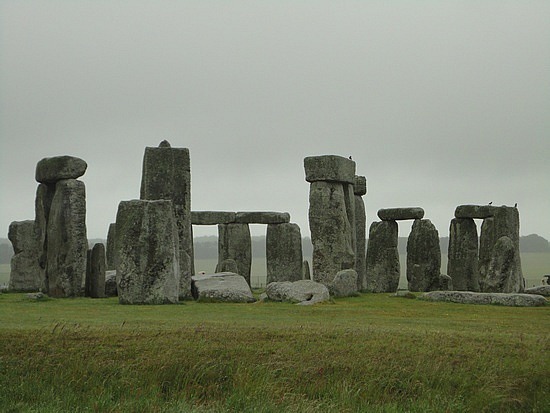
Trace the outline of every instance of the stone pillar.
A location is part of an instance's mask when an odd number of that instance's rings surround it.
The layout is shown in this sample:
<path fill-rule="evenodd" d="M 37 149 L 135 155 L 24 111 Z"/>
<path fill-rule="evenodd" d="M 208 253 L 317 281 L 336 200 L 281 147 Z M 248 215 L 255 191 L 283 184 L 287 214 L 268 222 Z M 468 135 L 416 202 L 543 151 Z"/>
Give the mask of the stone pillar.
<path fill-rule="evenodd" d="M 14 291 L 39 291 L 45 288 L 41 270 L 39 264 L 39 241 L 36 235 L 35 228 L 35 221 L 28 220 L 26 221 L 16 221 L 11 223 L 9 227 L 8 238 L 11 242 L 14 250 L 14 255 L 11 260 L 11 265 L 9 285 L 9 290 Z"/>
<path fill-rule="evenodd" d="M 244 277 L 248 284 L 250 285 L 251 262 L 252 258 L 251 239 L 249 225 L 244 223 L 231 223 L 227 224 L 222 224 L 218 225 L 218 264 L 220 265 L 226 260 L 233 259 L 237 264 L 238 270 L 238 274 Z"/>
<path fill-rule="evenodd" d="M 331 155 L 304 158 L 304 165 L 306 176 L 306 181 L 310 182 L 309 207 L 309 222 L 313 247 L 312 268 L 312 279 L 326 285 L 330 284 L 338 272 L 345 269 L 353 269 L 355 265 L 354 236 L 355 228 L 354 217 L 355 213 L 353 189 L 353 185 L 355 181 L 355 162 L 343 157 Z"/>
<path fill-rule="evenodd" d="M 48 292 L 48 282 L 46 272 L 47 248 L 47 228 L 51 205 L 55 191 L 55 184 L 46 184 L 40 183 L 37 189 L 35 201 L 35 232 L 38 244 L 38 254 L 39 268 L 41 283 L 43 287 L 43 292 Z"/>
<path fill-rule="evenodd" d="M 115 239 L 116 237 L 116 223 L 110 223 L 108 230 L 107 238 L 106 253 L 106 270 L 114 270 L 116 267 L 116 263 L 115 259 L 116 253 Z"/>
<path fill-rule="evenodd" d="M 157 148 L 147 147 L 144 154 L 140 198 L 144 200 L 171 200 L 178 229 L 179 241 L 179 259 L 181 275 L 180 280 L 180 298 L 191 298 L 191 277 L 194 273 L 193 246 L 191 218 L 191 182 L 189 148 L 172 148 L 167 141 L 162 141 Z"/>
<path fill-rule="evenodd" d="M 377 293 L 384 292 L 395 292 L 398 288 L 400 276 L 400 266 L 398 248 L 398 226 L 397 222 L 393 220 L 387 221 L 373 222 L 370 227 L 369 233 L 368 246 L 366 254 L 366 284 L 365 291 Z"/>
<path fill-rule="evenodd" d="M 168 200 L 149 201 L 141 200 L 124 201 L 119 204 L 116 221 L 117 271 L 117 285 L 119 302 L 123 304 L 153 304 L 174 303 L 178 302 L 180 281 L 179 258 L 179 243 L 178 230 L 173 210 L 172 202 Z"/>
<path fill-rule="evenodd" d="M 455 218 L 451 221 L 449 233 L 448 259 L 447 274 L 451 277 L 453 288 L 459 291 L 467 291 L 480 292 L 479 284 L 478 255 L 478 238 L 476 224 L 472 218 Z"/>
<path fill-rule="evenodd" d="M 355 176 L 354 192 L 355 196 L 354 202 L 355 210 L 355 270 L 357 274 L 358 282 L 358 291 L 367 291 L 366 276 L 366 263 L 365 259 L 366 249 L 366 214 L 365 205 L 362 197 L 367 193 L 366 178 L 363 176 Z"/>
<path fill-rule="evenodd" d="M 302 265 L 303 257 L 302 253 L 301 234 L 299 226 L 293 223 L 285 223 L 281 224 L 268 224 L 267 229 L 266 242 L 267 284 L 271 282 L 296 281 L 302 279 Z"/>
<path fill-rule="evenodd" d="M 91 250 L 88 250 L 88 262 L 87 266 L 85 296 L 93 298 L 103 298 L 106 296 L 105 291 L 106 267 L 106 261 L 105 246 L 101 243 L 96 243 Z"/>
<path fill-rule="evenodd" d="M 438 231 L 429 219 L 415 219 L 407 243 L 407 273 L 408 287 L 410 291 L 420 291 L 424 292 L 428 291 L 439 290 L 440 286 L 441 255 Z"/>

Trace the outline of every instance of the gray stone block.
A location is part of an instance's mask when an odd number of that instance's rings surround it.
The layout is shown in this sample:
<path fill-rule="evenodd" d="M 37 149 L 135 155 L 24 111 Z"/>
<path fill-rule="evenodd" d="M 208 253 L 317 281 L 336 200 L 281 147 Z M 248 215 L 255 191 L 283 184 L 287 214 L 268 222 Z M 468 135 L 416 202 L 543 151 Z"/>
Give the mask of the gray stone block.
<path fill-rule="evenodd" d="M 285 223 L 281 224 L 270 224 L 267 226 L 266 243 L 266 255 L 267 279 L 266 283 L 286 281 L 296 281 L 302 279 L 302 264 L 303 258 L 302 251 L 301 234 L 299 226 L 293 223 Z"/>
<path fill-rule="evenodd" d="M 479 281 L 479 272 L 478 241 L 477 228 L 475 222 L 470 218 L 455 218 L 451 220 L 449 232 L 448 258 L 447 273 L 452 278 L 453 289 L 461 291 L 473 291 L 475 292 L 480 290 Z"/>
<path fill-rule="evenodd" d="M 286 212 L 255 211 L 251 211 L 249 212 L 237 212 L 235 220 L 236 223 L 251 224 L 275 224 L 290 223 L 290 214 Z"/>
<path fill-rule="evenodd" d="M 321 156 L 316 156 L 306 157 L 304 160 L 304 165 L 306 177 L 306 181 L 311 183 L 319 181 L 324 181 L 346 183 L 354 185 L 355 181 L 355 171 L 356 167 L 355 162 L 347 158 L 335 155 L 325 155 Z"/>
<path fill-rule="evenodd" d="M 354 194 L 359 196 L 363 196 L 367 194 L 367 184 L 366 177 L 364 176 L 357 176 L 356 174 L 355 178 L 354 187 Z"/>
<path fill-rule="evenodd" d="M 44 284 L 43 273 L 39 265 L 40 250 L 37 235 L 35 229 L 35 221 L 31 220 L 25 221 L 15 221 L 10 224 L 8 234 L 8 238 L 12 243 L 14 254 L 11 260 L 9 286 L 9 290 L 14 291 L 38 291 L 44 288 Z"/>
<path fill-rule="evenodd" d="M 36 181 L 40 183 L 51 184 L 61 180 L 70 179 L 76 179 L 84 174 L 87 168 L 87 163 L 78 157 L 66 156 L 60 156 L 45 158 L 38 162 L 36 167 L 35 176 Z"/>
<path fill-rule="evenodd" d="M 372 222 L 369 232 L 369 236 L 366 257 L 366 285 L 363 291 L 376 293 L 397 291 L 400 275 L 400 266 L 398 248 L 398 224 L 394 221 Z"/>
<path fill-rule="evenodd" d="M 269 299 L 273 301 L 289 302 L 298 304 L 299 305 L 310 305 L 323 302 L 330 300 L 330 294 L 328 289 L 325 285 L 309 280 L 300 280 L 295 282 L 275 282 L 271 283 L 266 286 L 266 294 Z"/>
<path fill-rule="evenodd" d="M 494 216 L 495 210 L 496 207 L 489 205 L 461 205 L 456 207 L 455 212 L 455 217 L 458 218 L 484 219 Z"/>
<path fill-rule="evenodd" d="M 106 270 L 114 270 L 116 267 L 116 248 L 115 244 L 116 234 L 116 223 L 110 223 L 107 236 L 106 255 Z"/>
<path fill-rule="evenodd" d="M 200 302 L 220 302 L 243 303 L 248 303 L 255 302 L 255 299 L 246 280 L 240 275 L 228 272 L 221 273 L 200 275 L 196 275 L 192 277 L 192 290 L 193 298 Z"/>
<path fill-rule="evenodd" d="M 438 231 L 429 219 L 418 219 L 414 221 L 407 243 L 407 270 L 408 290 L 415 292 L 421 291 L 421 292 L 437 290 L 440 288 L 441 255 Z"/>
<path fill-rule="evenodd" d="M 231 223 L 235 223 L 236 214 L 235 212 L 215 211 L 191 211 L 191 221 L 193 225 L 214 225 Z"/>
<path fill-rule="evenodd" d="M 450 302 L 464 304 L 493 304 L 506 306 L 523 307 L 542 306 L 546 305 L 547 301 L 544 297 L 539 295 L 523 294 L 486 293 L 481 293 L 461 291 L 434 291 L 424 293 L 417 298 L 429 301 L 437 301 Z"/>
<path fill-rule="evenodd" d="M 412 220 L 421 219 L 424 217 L 424 210 L 419 207 L 404 207 L 402 208 L 396 208 L 380 209 L 377 214 L 380 219 L 384 221 Z"/>
<path fill-rule="evenodd" d="M 237 274 L 243 276 L 250 286 L 250 278 L 252 255 L 250 230 L 248 224 L 231 223 L 229 224 L 222 224 L 218 225 L 218 263 L 220 264 L 226 260 L 230 259 L 236 261 L 238 270 Z"/>
<path fill-rule="evenodd" d="M 358 295 L 357 282 L 357 272 L 353 269 L 347 269 L 341 271 L 337 273 L 332 282 L 327 286 L 332 297 L 349 297 Z"/>

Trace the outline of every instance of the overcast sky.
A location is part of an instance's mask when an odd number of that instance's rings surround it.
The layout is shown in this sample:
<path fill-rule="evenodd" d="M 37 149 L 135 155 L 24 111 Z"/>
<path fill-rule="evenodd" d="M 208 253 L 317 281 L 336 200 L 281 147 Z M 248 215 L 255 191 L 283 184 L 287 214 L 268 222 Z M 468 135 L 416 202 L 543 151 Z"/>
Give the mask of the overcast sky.
<path fill-rule="evenodd" d="M 519 205 L 522 235 L 537 233 L 550 240 L 550 1 L 135 1 L 0 1 L 0 237 L 6 237 L 10 221 L 34 219 L 35 167 L 40 158 L 70 154 L 86 160 L 87 221 L 89 238 L 105 238 L 120 201 L 139 198 L 143 151 L 167 138 L 173 146 L 191 149 L 192 210 L 255 210 L 288 211 L 306 236 L 308 232 L 308 185 L 304 178 L 303 157 L 323 154 L 352 155 L 357 164 L 357 174 L 367 176 L 369 193 L 365 196 L 369 227 L 379 208 L 420 205 L 444 237 L 457 204 Z M 217 234 L 216 227 L 195 228 L 195 235 Z M 265 234 L 264 226 L 252 226 L 253 235 Z M 400 236 L 407 236 L 410 225 L 400 225 Z"/>

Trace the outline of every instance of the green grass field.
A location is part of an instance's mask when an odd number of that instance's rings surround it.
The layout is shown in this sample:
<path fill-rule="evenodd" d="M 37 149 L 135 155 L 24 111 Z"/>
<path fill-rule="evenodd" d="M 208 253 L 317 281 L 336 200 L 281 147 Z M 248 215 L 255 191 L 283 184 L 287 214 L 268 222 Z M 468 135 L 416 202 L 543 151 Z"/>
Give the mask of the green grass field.
<path fill-rule="evenodd" d="M 161 306 L 120 306 L 116 299 L 50 299 L 32 302 L 23 294 L 0 294 L 0 412 L 402 412 L 550 412 L 550 307 L 520 308 L 433 303 L 392 297 L 388 294 L 370 294 L 310 307 L 278 303 L 236 304 L 207 304 L 192 302 Z"/>

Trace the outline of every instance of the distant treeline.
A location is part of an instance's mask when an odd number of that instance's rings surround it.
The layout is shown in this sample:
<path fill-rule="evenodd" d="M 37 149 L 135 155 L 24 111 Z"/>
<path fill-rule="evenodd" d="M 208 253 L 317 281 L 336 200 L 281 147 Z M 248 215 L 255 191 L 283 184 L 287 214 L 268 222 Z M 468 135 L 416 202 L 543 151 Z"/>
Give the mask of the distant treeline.
<path fill-rule="evenodd" d="M 194 238 L 194 253 L 196 259 L 217 259 L 218 243 L 217 236 L 203 236 Z M 520 237 L 520 250 L 524 253 L 539 253 L 550 252 L 550 248 L 549 241 L 538 235 L 533 234 Z M 5 238 L 0 238 L 0 264 L 9 264 L 10 260 L 13 255 L 13 250 L 10 241 Z M 252 236 L 252 251 L 253 257 L 262 258 L 266 256 L 265 246 L 266 236 Z M 310 238 L 306 237 L 302 239 L 303 257 L 311 257 L 313 249 Z M 398 244 L 398 249 L 400 254 L 406 254 L 407 237 L 399 237 Z M 442 253 L 446 253 L 448 249 L 449 237 L 443 237 L 439 239 Z M 97 239 L 89 240 L 90 246 L 97 242 L 101 242 L 105 243 L 105 240 Z"/>

